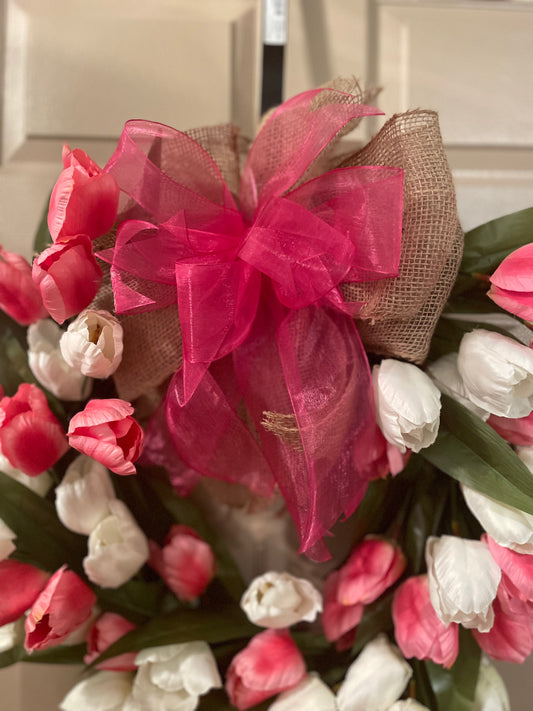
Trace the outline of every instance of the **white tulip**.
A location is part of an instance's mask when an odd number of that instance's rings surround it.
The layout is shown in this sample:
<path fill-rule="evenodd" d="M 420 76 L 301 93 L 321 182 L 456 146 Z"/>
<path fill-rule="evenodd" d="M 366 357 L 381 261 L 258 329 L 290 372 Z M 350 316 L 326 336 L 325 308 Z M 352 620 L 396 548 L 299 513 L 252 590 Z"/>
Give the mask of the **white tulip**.
<path fill-rule="evenodd" d="M 149 551 L 146 537 L 137 524 L 128 508 L 121 500 L 116 499 L 108 502 L 110 515 L 103 519 L 90 534 L 88 541 L 88 554 L 83 561 L 83 566 L 86 574 L 93 583 L 105 588 L 117 588 L 136 574 L 149 557 Z"/>
<path fill-rule="evenodd" d="M 412 675 L 412 669 L 403 657 L 399 649 L 390 643 L 385 635 L 380 635 L 366 645 L 358 657 L 349 668 L 345 678 L 337 694 L 337 698 L 340 711 L 388 711 L 389 707 L 399 698 L 405 689 Z"/>
<path fill-rule="evenodd" d="M 125 672 L 101 671 L 88 678 L 83 680 L 73 687 L 60 704 L 61 711 L 122 711 L 125 702 L 131 690 L 132 684 L 132 674 Z"/>
<path fill-rule="evenodd" d="M 85 455 L 79 455 L 69 466 L 62 481 L 55 491 L 56 497 L 55 505 L 58 517 L 65 527 L 77 533 L 89 535 L 94 529 L 110 512 L 108 502 L 116 498 L 108 471 L 101 463 Z"/>
<path fill-rule="evenodd" d="M 64 359 L 59 346 L 63 331 L 52 319 L 43 319 L 29 326 L 27 334 L 29 348 L 28 353 L 28 363 L 34 375 L 41 384 L 58 398 L 68 401 L 79 401 L 88 397 L 92 387 L 92 381 L 71 365 Z"/>
<path fill-rule="evenodd" d="M 378 425 L 387 441 L 399 448 L 402 453 L 408 448 L 415 453 L 432 444 L 437 437 L 440 419 L 440 391 L 426 374 L 414 365 L 392 359 L 384 359 L 379 366 L 374 366 L 372 373 Z"/>
<path fill-rule="evenodd" d="M 461 486 L 464 498 L 470 510 L 487 533 L 500 545 L 523 554 L 533 554 L 533 515 L 497 501 L 486 495 L 463 484 Z"/>
<path fill-rule="evenodd" d="M 84 310 L 70 325 L 61 338 L 60 346 L 63 357 L 69 364 L 85 375 L 95 378 L 106 378 L 115 372 L 121 362 L 123 349 L 123 330 L 118 320 L 107 311 L 93 310 Z"/>
<path fill-rule="evenodd" d="M 426 371 L 433 380 L 441 392 L 451 397 L 473 413 L 480 417 L 483 421 L 487 420 L 490 413 L 473 403 L 469 398 L 457 366 L 458 353 L 454 352 L 445 355 L 427 366 Z"/>
<path fill-rule="evenodd" d="M 338 707 L 335 695 L 315 674 L 309 674 L 295 687 L 279 695 L 275 702 L 268 707 L 268 711 L 315 711 L 337 711 Z"/>
<path fill-rule="evenodd" d="M 518 456 L 533 475 L 533 446 L 523 446 L 521 447 L 516 447 L 516 452 Z"/>
<path fill-rule="evenodd" d="M 475 628 L 482 632 L 489 632 L 494 622 L 494 614 L 492 606 L 501 577 L 501 571 L 493 559 L 486 544 L 480 541 L 468 540 L 458 537 L 445 535 L 440 537 L 429 537 L 426 542 L 426 559 L 430 597 L 433 606 L 438 616 L 446 626 L 455 621 L 467 628 Z"/>
<path fill-rule="evenodd" d="M 24 638 L 24 616 L 14 622 L 4 625 L 0 627 L 0 653 L 4 652 L 21 643 Z"/>
<path fill-rule="evenodd" d="M 17 469 L 11 466 L 11 465 L 5 456 L 0 453 L 0 471 L 9 476 L 38 495 L 44 497 L 52 486 L 53 482 L 51 476 L 45 471 L 37 476 L 29 476 Z"/>
<path fill-rule="evenodd" d="M 474 705 L 472 711 L 510 711 L 510 700 L 503 680 L 494 666 L 485 655 L 482 654 L 477 683 L 475 691 Z"/>
<path fill-rule="evenodd" d="M 259 626 L 270 628 L 281 628 L 288 627 L 300 621 L 314 622 L 318 612 L 322 612 L 322 596 L 318 591 L 308 580 L 295 577 L 287 573 L 281 573 L 270 571 L 253 580 L 241 599 L 241 606 L 250 621 Z"/>
<path fill-rule="evenodd" d="M 457 365 L 463 380 L 466 392 L 470 400 L 480 407 L 495 415 L 511 418 L 519 418 L 529 415 L 533 408 L 533 350 L 528 347 L 498 333 L 481 329 L 477 329 L 463 336 L 459 349 Z"/>
<path fill-rule="evenodd" d="M 13 542 L 16 537 L 16 535 L 7 525 L 0 517 L 0 561 L 6 559 L 17 548 Z"/>
<path fill-rule="evenodd" d="M 396 702 L 392 705 L 388 711 L 429 711 L 428 707 L 424 706 L 414 699 L 410 698 L 405 700 L 400 700 Z"/>
<path fill-rule="evenodd" d="M 157 709 L 161 711 L 195 711 L 199 702 L 199 698 L 213 688 L 220 688 L 222 684 L 215 660 L 209 647 L 203 640 L 185 643 L 145 649 L 137 655 L 135 662 L 139 667 L 134 681 L 131 703 L 126 709 Z"/>

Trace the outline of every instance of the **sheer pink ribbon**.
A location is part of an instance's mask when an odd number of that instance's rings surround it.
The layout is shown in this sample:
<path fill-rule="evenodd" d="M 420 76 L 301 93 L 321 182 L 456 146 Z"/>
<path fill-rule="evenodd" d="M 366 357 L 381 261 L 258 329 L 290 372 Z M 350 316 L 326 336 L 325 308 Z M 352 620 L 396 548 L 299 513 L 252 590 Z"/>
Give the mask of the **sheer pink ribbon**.
<path fill-rule="evenodd" d="M 301 184 L 301 178 L 342 127 L 352 119 L 379 113 L 375 108 L 349 102 L 350 96 L 332 90 L 317 90 L 303 93 L 279 107 L 265 124 L 250 148 L 242 175 L 239 209 L 214 160 L 195 140 L 164 125 L 141 121 L 128 121 L 115 152 L 106 167 L 133 203 L 132 218 L 119 224 L 115 248 L 99 255 L 111 264 L 116 313 L 143 313 L 177 303 L 183 340 L 183 366 L 173 378 L 166 397 L 166 419 L 172 445 L 186 465 L 204 475 L 244 484 L 257 494 L 269 497 L 277 484 L 294 519 L 303 550 L 316 559 L 329 557 L 322 539 L 342 512 L 349 517 L 364 495 L 377 439 L 369 366 L 353 320 L 361 304 L 345 303 L 338 287 L 342 282 L 367 281 L 397 275 L 400 253 L 403 175 L 401 169 L 371 166 L 332 170 Z M 274 435 L 262 426 L 265 411 L 295 416 L 298 429 L 297 444 Z M 332 103 L 318 104 L 317 97 L 322 91 L 332 91 Z"/>

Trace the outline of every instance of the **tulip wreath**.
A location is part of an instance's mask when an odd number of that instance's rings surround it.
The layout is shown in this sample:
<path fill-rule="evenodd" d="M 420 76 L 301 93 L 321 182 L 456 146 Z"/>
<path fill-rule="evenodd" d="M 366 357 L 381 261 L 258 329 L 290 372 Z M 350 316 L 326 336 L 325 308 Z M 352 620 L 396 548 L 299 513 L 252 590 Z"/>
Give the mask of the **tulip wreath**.
<path fill-rule="evenodd" d="M 533 319 L 533 207 L 480 226 L 463 236 L 457 220 L 453 187 L 434 112 L 417 111 L 391 118 L 368 146 L 355 150 L 340 139 L 373 110 L 356 83 L 346 80 L 296 96 L 270 114 L 253 142 L 247 144 L 232 125 L 182 132 L 154 122 L 128 121 L 112 159 L 101 169 L 80 149 L 63 148 L 63 168 L 37 236 L 34 265 L 0 247 L 0 666 L 22 661 L 85 664 L 84 676 L 60 704 L 63 711 L 229 710 L 464 711 L 509 707 L 506 691 L 490 659 L 522 662 L 533 650 L 533 364 L 528 325 Z"/>

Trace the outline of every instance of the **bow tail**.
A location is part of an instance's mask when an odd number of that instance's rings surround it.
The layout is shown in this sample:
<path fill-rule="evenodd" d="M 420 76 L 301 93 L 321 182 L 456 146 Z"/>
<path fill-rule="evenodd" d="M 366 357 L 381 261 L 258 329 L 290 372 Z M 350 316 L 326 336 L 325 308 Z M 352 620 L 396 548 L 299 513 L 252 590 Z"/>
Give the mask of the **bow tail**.
<path fill-rule="evenodd" d="M 379 435 L 376 422 L 370 373 L 366 355 L 352 319 L 332 310 L 308 307 L 277 318 L 260 311 L 249 339 L 233 353 L 239 384 L 260 436 L 263 450 L 293 519 L 300 539 L 300 550 L 315 560 L 325 560 L 330 557 L 322 539 L 341 515 L 350 516 L 361 501 L 372 473 L 372 463 L 375 440 Z"/>
<path fill-rule="evenodd" d="M 182 389 L 183 383 L 180 370 L 175 375 L 167 391 L 166 404 L 166 421 L 173 447 L 184 463 L 201 474 L 233 483 L 243 484 L 260 497 L 271 497 L 274 486 L 272 474 L 257 442 L 238 414 L 239 398 L 230 356 L 213 363 L 188 401 L 184 402 Z"/>

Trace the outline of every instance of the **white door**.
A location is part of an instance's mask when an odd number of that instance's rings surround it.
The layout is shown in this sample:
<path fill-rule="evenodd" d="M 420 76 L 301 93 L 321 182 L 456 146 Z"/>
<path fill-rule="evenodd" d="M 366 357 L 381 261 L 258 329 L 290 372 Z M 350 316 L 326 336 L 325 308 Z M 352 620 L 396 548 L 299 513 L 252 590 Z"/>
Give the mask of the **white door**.
<path fill-rule="evenodd" d="M 182 129 L 234 120 L 251 136 L 258 118 L 261 44 L 259 0 L 0 0 L 0 68 L 3 91 L 0 98 L 0 244 L 31 257 L 31 239 L 59 169 L 62 142 L 84 148 L 101 165 L 108 159 L 126 118 L 150 118 Z M 376 103 L 388 114 L 412 108 L 432 108 L 440 111 L 442 131 L 456 182 L 460 215 L 466 229 L 499 215 L 533 205 L 533 2 L 525 0 L 289 0 L 289 40 L 286 52 L 285 97 L 320 84 L 338 74 L 354 74 L 384 88 Z M 11 711 L 53 711 L 78 671 L 28 665 L 0 672 L 3 705 Z M 520 667 L 506 666 L 514 711 L 528 711 L 533 662 Z M 368 122 L 365 129 L 368 136 L 377 126 Z"/>

